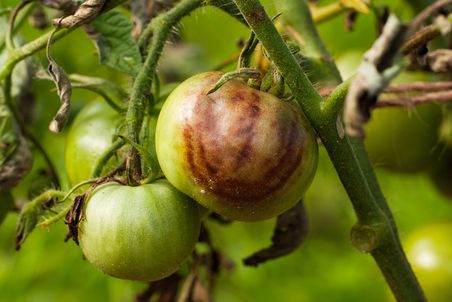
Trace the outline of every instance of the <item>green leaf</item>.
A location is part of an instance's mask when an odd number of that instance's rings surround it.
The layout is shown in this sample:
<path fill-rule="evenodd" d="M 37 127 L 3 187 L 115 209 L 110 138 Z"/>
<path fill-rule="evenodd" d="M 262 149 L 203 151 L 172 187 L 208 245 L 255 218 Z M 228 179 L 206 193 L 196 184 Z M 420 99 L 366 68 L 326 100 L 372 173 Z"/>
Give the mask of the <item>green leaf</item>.
<path fill-rule="evenodd" d="M 117 10 L 112 10 L 99 16 L 91 23 L 87 31 L 97 47 L 100 63 L 110 66 L 131 75 L 136 75 L 142 63 L 141 55 L 137 44 L 130 34 L 133 26 L 127 17 Z"/>

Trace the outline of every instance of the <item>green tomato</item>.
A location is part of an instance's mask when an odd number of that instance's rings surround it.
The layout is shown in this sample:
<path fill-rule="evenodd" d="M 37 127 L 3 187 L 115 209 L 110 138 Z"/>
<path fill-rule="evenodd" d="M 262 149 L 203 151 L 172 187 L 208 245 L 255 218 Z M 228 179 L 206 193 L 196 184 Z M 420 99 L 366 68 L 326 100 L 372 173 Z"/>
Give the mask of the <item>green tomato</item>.
<path fill-rule="evenodd" d="M 197 203 L 178 191 L 165 180 L 159 180 L 153 183 L 134 187 L 125 186 L 117 183 L 107 183 L 95 189 L 89 196 L 85 204 L 84 217 L 80 223 L 78 239 L 83 253 L 87 260 L 104 273 L 118 278 L 134 280 L 149 281 L 161 279 L 175 272 L 191 253 L 198 239 L 200 228 L 200 221 Z"/>
<path fill-rule="evenodd" d="M 217 91 L 209 95 L 206 94 L 222 76 L 222 72 L 208 72 L 190 78 L 177 87 L 171 94 L 163 106 L 157 122 L 156 137 L 156 150 L 160 165 L 167 179 L 177 188 L 194 199 L 207 208 L 231 219 L 249 221 L 266 219 L 278 215 L 296 204 L 303 196 L 314 176 L 318 159 L 318 149 L 314 133 L 300 110 L 291 104 L 283 101 L 273 95 L 256 90 L 237 80 L 228 81 Z"/>
<path fill-rule="evenodd" d="M 452 244 L 451 240 L 452 236 L 452 223 L 448 222 L 431 224 L 423 227 L 410 234 L 405 241 L 405 247 L 407 252 L 407 256 L 418 279 L 427 297 L 428 301 L 433 302 L 439 302 L 452 301 Z"/>
<path fill-rule="evenodd" d="M 398 172 L 419 172 L 425 170 L 437 159 L 436 148 L 438 141 L 438 127 L 441 120 L 441 106 L 434 104 L 426 104 L 409 109 L 392 107 L 384 108 L 380 108 L 373 110 L 371 119 L 365 128 L 366 132 L 365 144 L 371 160 L 375 166 Z M 351 51 L 342 55 L 338 61 L 338 66 L 344 78 L 349 78 L 356 72 L 362 59 L 363 54 L 355 51 Z M 413 73 L 403 73 L 395 79 L 395 83 L 409 82 L 425 80 L 425 75 Z"/>
<path fill-rule="evenodd" d="M 437 158 L 436 149 L 438 142 L 438 128 L 441 117 L 441 107 L 435 104 L 424 104 L 413 109 L 397 108 L 381 108 L 373 111 L 371 120 L 366 126 L 366 137 L 365 144 L 371 160 L 375 166 L 380 167 L 399 172 L 418 172 L 426 170 Z"/>
<path fill-rule="evenodd" d="M 82 109 L 75 119 L 69 131 L 67 139 L 65 154 L 65 161 L 67 173 L 70 183 L 73 185 L 90 178 L 101 155 L 105 153 L 112 144 L 114 135 L 121 119 L 120 115 L 105 102 L 93 102 Z M 106 168 L 111 168 L 119 162 L 114 159 L 109 162 Z"/>

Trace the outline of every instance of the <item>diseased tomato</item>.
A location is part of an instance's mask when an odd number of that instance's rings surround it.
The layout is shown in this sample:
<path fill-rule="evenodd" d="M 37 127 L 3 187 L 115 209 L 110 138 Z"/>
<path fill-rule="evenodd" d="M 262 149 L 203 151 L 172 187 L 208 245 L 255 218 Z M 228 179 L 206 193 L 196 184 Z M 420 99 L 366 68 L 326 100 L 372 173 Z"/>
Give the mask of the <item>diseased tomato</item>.
<path fill-rule="evenodd" d="M 133 187 L 126 186 L 116 183 L 108 183 L 100 186 L 91 193 L 86 201 L 84 216 L 79 226 L 79 242 L 83 253 L 87 260 L 104 273 L 118 278 L 135 280 L 148 281 L 161 279 L 175 272 L 191 253 L 198 239 L 200 228 L 200 221 L 197 203 L 178 191 L 165 180 L 159 180 L 149 184 Z"/>
<path fill-rule="evenodd" d="M 251 88 L 239 80 L 230 80 L 217 91 L 209 95 L 207 94 L 223 74 L 219 72 L 208 72 L 190 78 L 177 87 L 171 94 L 163 106 L 157 123 L 156 136 L 156 146 L 158 159 L 165 176 L 174 186 L 206 207 L 231 219 L 248 221 L 265 219 L 278 215 L 291 207 L 301 199 L 312 180 L 317 166 L 318 156 L 318 149 L 315 136 L 302 113 L 297 107 L 274 96 Z"/>

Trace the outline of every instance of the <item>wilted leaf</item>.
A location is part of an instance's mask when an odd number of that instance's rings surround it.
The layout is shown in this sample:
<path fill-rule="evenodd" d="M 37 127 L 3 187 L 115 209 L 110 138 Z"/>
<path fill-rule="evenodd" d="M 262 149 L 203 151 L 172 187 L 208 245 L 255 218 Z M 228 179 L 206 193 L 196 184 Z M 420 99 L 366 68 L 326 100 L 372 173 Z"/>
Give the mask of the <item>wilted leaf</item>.
<path fill-rule="evenodd" d="M 81 4 L 74 13 L 74 14 L 57 19 L 56 18 L 53 23 L 61 27 L 70 28 L 74 26 L 84 24 L 89 22 L 97 16 L 100 12 L 106 0 L 87 0 Z"/>
<path fill-rule="evenodd" d="M 35 208 L 33 203 L 28 203 L 23 207 L 21 212 L 19 218 L 16 230 L 16 250 L 19 250 L 26 239 L 31 233 L 34 229 L 37 223 L 38 219 L 38 212 L 37 208 Z"/>
<path fill-rule="evenodd" d="M 100 63 L 105 64 L 131 75 L 135 75 L 138 71 L 141 65 L 141 55 L 137 44 L 131 35 L 132 25 L 126 16 L 117 10 L 113 10 L 101 15 L 86 28 L 87 32 L 93 40 L 97 48 L 99 57 Z"/>
<path fill-rule="evenodd" d="M 57 221 L 64 216 L 70 208 L 72 201 L 68 198 L 64 199 L 65 195 L 63 192 L 54 190 L 48 190 L 37 197 L 32 201 L 24 205 L 19 216 L 16 232 L 16 249 L 19 250 L 26 239 L 37 226 L 47 226 Z"/>
<path fill-rule="evenodd" d="M 60 98 L 61 104 L 60 108 L 51 122 L 48 128 L 53 132 L 61 132 L 65 125 L 68 119 L 69 115 L 71 97 L 72 93 L 72 89 L 70 81 L 65 71 L 61 67 L 57 65 L 55 61 L 49 56 L 50 63 L 48 69 L 49 73 L 57 88 L 57 92 Z"/>

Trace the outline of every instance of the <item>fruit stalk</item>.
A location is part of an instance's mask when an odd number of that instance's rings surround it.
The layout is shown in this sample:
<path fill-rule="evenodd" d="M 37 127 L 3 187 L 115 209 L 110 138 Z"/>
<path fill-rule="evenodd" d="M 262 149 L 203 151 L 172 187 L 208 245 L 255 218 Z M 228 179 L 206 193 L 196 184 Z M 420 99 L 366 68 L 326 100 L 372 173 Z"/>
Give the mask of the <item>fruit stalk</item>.
<path fill-rule="evenodd" d="M 361 140 L 350 138 L 342 135 L 337 126 L 338 113 L 336 109 L 343 104 L 345 93 L 333 93 L 329 100 L 333 102 L 333 106 L 321 106 L 322 99 L 301 69 L 258 0 L 234 0 L 247 22 L 266 49 L 270 57 L 283 76 L 306 115 L 322 141 L 351 200 L 360 224 L 371 226 L 376 224 L 385 228 L 386 232 L 379 232 L 382 237 L 377 241 L 381 243 L 370 252 L 379 266 L 398 301 L 426 301 L 424 294 L 407 260 L 402 248 L 393 216 L 385 200 Z M 347 84 L 340 88 L 346 88 Z"/>

